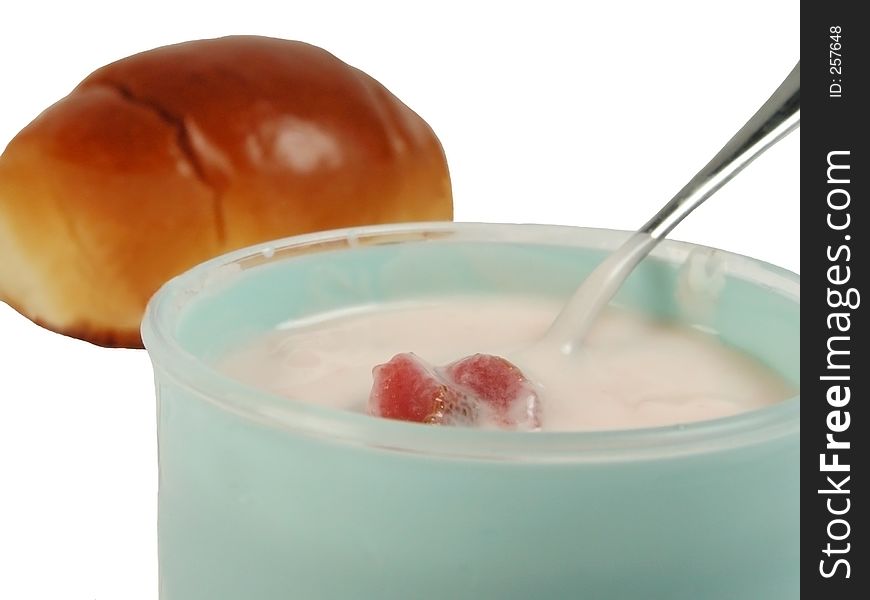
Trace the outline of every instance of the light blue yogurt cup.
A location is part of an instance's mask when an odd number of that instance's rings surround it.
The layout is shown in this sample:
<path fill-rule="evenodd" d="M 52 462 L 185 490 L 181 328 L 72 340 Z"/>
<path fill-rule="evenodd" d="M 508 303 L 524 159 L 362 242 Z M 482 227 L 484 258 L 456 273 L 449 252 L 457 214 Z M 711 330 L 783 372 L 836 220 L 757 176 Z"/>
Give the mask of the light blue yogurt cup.
<path fill-rule="evenodd" d="M 500 297 L 517 294 L 567 298 L 584 275 L 629 235 L 625 232 L 550 226 L 434 223 L 370 227 L 296 237 L 231 253 L 199 266 L 167 283 L 151 302 L 141 331 L 154 365 L 158 401 L 160 598 L 164 600 L 498 599 L 791 600 L 799 596 L 799 398 L 737 416 L 679 426 L 608 432 L 528 433 L 433 427 L 380 419 L 318 406 L 315 398 L 281 398 L 228 378 L 212 366 L 230 348 L 287 320 L 346 307 L 461 293 Z M 708 323 L 725 342 L 751 354 L 799 386 L 799 276 L 742 256 L 718 252 L 728 276 Z M 666 317 L 681 317 L 674 293 L 680 266 L 697 246 L 666 240 L 631 277 L 614 302 Z"/>

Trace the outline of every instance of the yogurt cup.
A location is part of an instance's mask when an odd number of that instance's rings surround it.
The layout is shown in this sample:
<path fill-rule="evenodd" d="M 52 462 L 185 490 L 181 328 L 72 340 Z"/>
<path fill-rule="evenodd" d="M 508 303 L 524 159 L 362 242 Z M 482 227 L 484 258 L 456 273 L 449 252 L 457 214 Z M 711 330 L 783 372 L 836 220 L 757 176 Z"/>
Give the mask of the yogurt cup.
<path fill-rule="evenodd" d="M 299 236 L 234 252 L 203 264 L 167 283 L 151 301 L 141 330 L 154 366 L 158 402 L 160 598 L 170 600 L 553 598 L 707 600 L 743 598 L 792 599 L 799 595 L 799 398 L 730 417 L 685 425 L 621 431 L 532 433 L 431 427 L 376 418 L 273 395 L 227 377 L 211 365 L 228 349 L 287 320 L 344 308 L 451 294 L 538 294 L 567 298 L 584 276 L 630 233 L 558 226 L 425 223 L 368 227 Z M 714 251 L 725 280 L 702 324 L 719 332 L 722 340 L 762 361 L 799 387 L 799 276 L 747 257 Z M 682 316 L 679 294 L 682 266 L 707 248 L 665 240 L 634 273 L 615 299 L 616 304 L 666 317 Z"/>

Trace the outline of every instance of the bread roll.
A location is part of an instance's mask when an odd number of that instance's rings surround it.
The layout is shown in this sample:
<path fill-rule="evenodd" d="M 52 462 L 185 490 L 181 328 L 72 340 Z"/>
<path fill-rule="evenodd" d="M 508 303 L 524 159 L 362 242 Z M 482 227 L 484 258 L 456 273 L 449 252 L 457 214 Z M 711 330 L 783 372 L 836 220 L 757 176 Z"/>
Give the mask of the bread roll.
<path fill-rule="evenodd" d="M 141 53 L 100 68 L 85 79 L 72 93 L 43 112 L 11 141 L 0 159 L 0 297 L 26 316 L 52 330 L 107 346 L 141 347 L 139 324 L 148 298 L 169 278 L 214 255 L 255 243 L 310 231 L 377 223 L 452 219 L 451 187 L 443 151 L 431 128 L 378 82 L 318 47 L 296 42 L 250 35 L 182 43 Z"/>

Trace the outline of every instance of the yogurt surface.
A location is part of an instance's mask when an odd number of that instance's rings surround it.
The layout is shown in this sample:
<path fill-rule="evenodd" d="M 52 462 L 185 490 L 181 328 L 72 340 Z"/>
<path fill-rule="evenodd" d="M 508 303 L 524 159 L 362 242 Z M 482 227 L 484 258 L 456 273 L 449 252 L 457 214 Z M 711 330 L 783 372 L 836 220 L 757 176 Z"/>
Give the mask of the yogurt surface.
<path fill-rule="evenodd" d="M 433 364 L 446 364 L 468 355 L 483 353 L 502 356 L 515 363 L 541 391 L 541 429 L 553 431 L 627 429 L 678 424 L 727 416 L 779 402 L 793 396 L 796 391 L 776 373 L 749 357 L 720 343 L 716 336 L 682 325 L 667 324 L 636 314 L 609 308 L 594 324 L 579 351 L 567 357 L 551 348 L 536 345 L 563 305 L 541 298 L 500 296 L 496 297 L 445 297 L 412 304 L 387 304 L 292 321 L 254 339 L 221 358 L 217 366 L 226 373 L 249 384 L 293 399 L 365 413 L 372 382 L 372 368 L 403 352 L 412 352 Z"/>

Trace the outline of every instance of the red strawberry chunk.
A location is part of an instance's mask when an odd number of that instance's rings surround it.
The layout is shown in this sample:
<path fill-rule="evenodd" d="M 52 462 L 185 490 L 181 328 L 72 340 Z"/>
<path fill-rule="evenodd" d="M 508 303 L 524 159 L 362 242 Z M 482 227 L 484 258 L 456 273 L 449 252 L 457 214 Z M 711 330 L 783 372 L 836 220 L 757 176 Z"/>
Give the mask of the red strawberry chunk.
<path fill-rule="evenodd" d="M 516 366 L 501 357 L 479 354 L 457 361 L 443 368 L 433 368 L 412 353 L 397 354 L 387 363 L 376 366 L 373 370 L 374 381 L 369 400 L 370 414 L 386 418 L 434 424 L 471 425 L 492 425 L 504 428 L 521 428 L 532 429 L 540 427 L 538 397 L 533 385 Z"/>
<path fill-rule="evenodd" d="M 448 379 L 458 386 L 467 390 L 494 410 L 496 418 L 504 425 L 512 427 L 522 424 L 532 428 L 540 427 L 538 396 L 533 386 L 518 367 L 501 357 L 483 354 L 477 354 L 449 364 L 444 370 Z"/>
<path fill-rule="evenodd" d="M 476 412 L 472 403 L 467 400 L 463 394 L 449 386 L 436 374 L 434 370 L 413 354 L 407 353 L 397 355 L 387 363 L 376 366 L 373 370 L 374 383 L 369 400 L 369 410 L 373 415 L 393 419 L 434 424 L 472 424 L 476 419 Z"/>
<path fill-rule="evenodd" d="M 507 410 L 511 404 L 521 392 L 526 382 L 525 378 L 520 370 L 506 359 L 496 356 L 481 354 L 477 354 L 452 363 L 446 367 L 446 373 L 453 382 L 461 386 L 469 388 L 475 395 L 491 404 L 493 408 L 499 411 Z"/>

